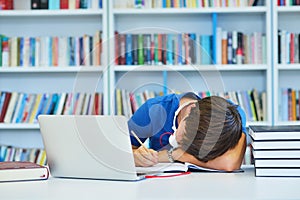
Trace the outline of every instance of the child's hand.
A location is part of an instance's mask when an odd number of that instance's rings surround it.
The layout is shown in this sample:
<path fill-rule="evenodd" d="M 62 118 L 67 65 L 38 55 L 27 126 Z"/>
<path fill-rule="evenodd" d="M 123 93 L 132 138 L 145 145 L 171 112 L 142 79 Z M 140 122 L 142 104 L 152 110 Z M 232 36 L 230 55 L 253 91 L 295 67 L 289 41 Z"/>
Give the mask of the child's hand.
<path fill-rule="evenodd" d="M 133 150 L 135 165 L 143 167 L 152 166 L 158 163 L 158 152 L 153 150 L 154 149 L 146 149 L 142 146 L 141 146 L 138 148 Z"/>

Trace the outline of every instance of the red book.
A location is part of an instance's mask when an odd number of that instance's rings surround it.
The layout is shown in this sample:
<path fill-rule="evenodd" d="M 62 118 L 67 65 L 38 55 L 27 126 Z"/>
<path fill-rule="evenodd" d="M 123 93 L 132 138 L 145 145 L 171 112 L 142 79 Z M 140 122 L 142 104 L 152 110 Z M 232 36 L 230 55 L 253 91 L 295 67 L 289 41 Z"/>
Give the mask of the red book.
<path fill-rule="evenodd" d="M 14 3 L 13 0 L 6 0 L 6 8 L 4 9 L 9 10 L 13 10 L 14 9 L 13 4 Z"/>
<path fill-rule="evenodd" d="M 5 0 L 0 0 L 0 10 L 4 10 L 5 8 Z"/>
<path fill-rule="evenodd" d="M 126 55 L 125 57 L 126 49 L 126 35 L 124 34 L 119 34 L 119 64 L 121 65 L 125 65 L 126 63 Z"/>
<path fill-rule="evenodd" d="M 58 66 L 58 60 L 59 48 L 58 44 L 59 46 L 59 42 L 58 37 L 53 37 L 52 44 L 52 65 L 56 67 Z"/>
<path fill-rule="evenodd" d="M 81 8 L 80 7 L 80 0 L 76 0 L 75 7 L 77 9 Z"/>
<path fill-rule="evenodd" d="M 190 64 L 190 63 L 189 56 L 190 58 L 189 51 L 190 46 L 189 43 L 189 37 L 187 33 L 184 33 L 184 41 L 185 55 L 185 63 L 186 65 Z"/>
<path fill-rule="evenodd" d="M 1 111 L 0 117 L 0 121 L 1 123 L 4 122 L 4 118 L 8 107 L 11 96 L 12 93 L 10 92 L 6 92 L 5 95 L 5 97 Z"/>
<path fill-rule="evenodd" d="M 42 166 L 32 162 L 12 162 L 8 161 L 10 162 L 0 162 L 0 182 L 15 181 L 19 181 L 40 180 L 44 180 L 48 179 L 49 175 L 49 171 L 47 167 L 46 166 Z"/>
<path fill-rule="evenodd" d="M 159 64 L 162 64 L 162 34 L 158 34 L 158 60 Z"/>
<path fill-rule="evenodd" d="M 295 44 L 294 37 L 294 33 L 291 33 L 290 36 L 290 63 L 295 63 L 295 56 L 294 58 L 295 52 Z"/>
<path fill-rule="evenodd" d="M 119 54 L 120 56 L 119 49 L 119 41 L 120 43 L 119 39 L 119 35 L 117 31 L 115 31 L 115 60 L 114 58 L 115 62 L 115 65 L 119 65 Z"/>
<path fill-rule="evenodd" d="M 68 9 L 69 7 L 69 0 L 60 0 L 60 9 Z"/>
<path fill-rule="evenodd" d="M 95 95 L 94 99 L 95 97 L 94 102 L 94 108 L 93 111 L 94 109 L 93 114 L 95 115 L 99 115 L 99 94 L 97 93 L 95 93 Z"/>

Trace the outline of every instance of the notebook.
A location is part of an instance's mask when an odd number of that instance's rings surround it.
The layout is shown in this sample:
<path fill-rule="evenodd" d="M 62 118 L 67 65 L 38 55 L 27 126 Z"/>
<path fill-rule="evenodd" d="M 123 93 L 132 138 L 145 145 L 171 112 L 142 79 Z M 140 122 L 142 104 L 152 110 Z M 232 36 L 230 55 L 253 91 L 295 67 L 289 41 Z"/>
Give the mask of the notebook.
<path fill-rule="evenodd" d="M 93 179 L 120 180 L 134 181 L 143 179 L 146 174 L 138 175 L 135 167 L 127 123 L 128 119 L 124 116 L 101 116 L 91 115 L 87 116 L 79 115 L 39 115 L 38 120 L 43 141 L 46 153 L 51 176 L 56 177 Z"/>

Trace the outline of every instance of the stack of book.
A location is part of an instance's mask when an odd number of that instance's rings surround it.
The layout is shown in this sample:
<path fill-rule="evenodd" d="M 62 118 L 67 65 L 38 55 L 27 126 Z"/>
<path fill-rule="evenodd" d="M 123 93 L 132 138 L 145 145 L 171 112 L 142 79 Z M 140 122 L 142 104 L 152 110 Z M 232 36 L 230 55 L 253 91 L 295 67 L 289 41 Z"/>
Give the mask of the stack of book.
<path fill-rule="evenodd" d="M 252 139 L 252 147 L 254 160 L 255 170 L 255 176 L 259 177 L 262 176 L 277 176 L 300 177 L 300 125 L 296 125 L 294 126 L 249 126 L 249 133 Z"/>

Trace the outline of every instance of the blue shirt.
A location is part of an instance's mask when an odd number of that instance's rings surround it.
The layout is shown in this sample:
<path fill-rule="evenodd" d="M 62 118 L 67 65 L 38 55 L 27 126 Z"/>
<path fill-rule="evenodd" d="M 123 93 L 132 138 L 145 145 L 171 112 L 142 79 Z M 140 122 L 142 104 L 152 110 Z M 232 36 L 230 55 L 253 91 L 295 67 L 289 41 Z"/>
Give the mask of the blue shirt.
<path fill-rule="evenodd" d="M 169 144 L 169 137 L 173 132 L 172 128 L 173 124 L 173 120 L 175 113 L 179 106 L 179 102 L 181 98 L 184 94 L 171 94 L 164 96 L 159 96 L 148 100 L 135 112 L 133 116 L 129 119 L 128 124 L 129 131 L 133 130 L 143 142 L 149 137 L 149 147 L 155 150 L 160 150 Z M 246 117 L 244 112 L 239 105 L 237 109 L 241 117 L 242 123 L 242 132 L 247 133 L 246 126 Z M 140 146 L 137 140 L 131 135 L 131 144 L 135 146 Z"/>

